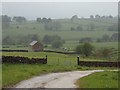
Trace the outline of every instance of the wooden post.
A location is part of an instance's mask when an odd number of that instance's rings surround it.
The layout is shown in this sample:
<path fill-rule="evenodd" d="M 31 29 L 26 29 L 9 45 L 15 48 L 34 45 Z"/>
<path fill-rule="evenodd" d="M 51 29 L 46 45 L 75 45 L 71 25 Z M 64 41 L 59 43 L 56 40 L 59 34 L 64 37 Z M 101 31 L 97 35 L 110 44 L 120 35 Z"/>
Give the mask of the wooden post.
<path fill-rule="evenodd" d="M 77 65 L 79 65 L 79 55 L 77 58 Z"/>
<path fill-rule="evenodd" d="M 46 57 L 46 63 L 44 64 L 47 64 L 47 54 Z"/>

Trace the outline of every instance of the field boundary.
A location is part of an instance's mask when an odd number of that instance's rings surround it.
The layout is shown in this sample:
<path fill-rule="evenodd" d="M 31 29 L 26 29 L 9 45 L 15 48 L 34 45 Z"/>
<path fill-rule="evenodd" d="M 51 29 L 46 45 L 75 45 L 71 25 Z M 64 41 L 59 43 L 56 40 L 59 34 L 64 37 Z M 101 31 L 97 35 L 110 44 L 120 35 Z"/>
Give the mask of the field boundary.
<path fill-rule="evenodd" d="M 79 54 L 76 52 L 66 52 L 58 51 L 48 50 L 44 50 L 40 52 L 50 52 L 63 54 Z M 30 52 L 27 50 L 0 50 L 2 52 Z"/>
<path fill-rule="evenodd" d="M 30 64 L 47 64 L 47 55 L 46 58 L 30 58 L 26 57 L 14 56 L 2 56 L 2 63 L 17 63 Z"/>
<path fill-rule="evenodd" d="M 0 50 L 0 52 L 28 52 L 28 50 Z"/>
<path fill-rule="evenodd" d="M 91 61 L 79 61 L 77 64 L 81 66 L 85 66 L 92 67 L 90 66 L 97 67 L 120 67 L 120 62 L 105 62 Z"/>

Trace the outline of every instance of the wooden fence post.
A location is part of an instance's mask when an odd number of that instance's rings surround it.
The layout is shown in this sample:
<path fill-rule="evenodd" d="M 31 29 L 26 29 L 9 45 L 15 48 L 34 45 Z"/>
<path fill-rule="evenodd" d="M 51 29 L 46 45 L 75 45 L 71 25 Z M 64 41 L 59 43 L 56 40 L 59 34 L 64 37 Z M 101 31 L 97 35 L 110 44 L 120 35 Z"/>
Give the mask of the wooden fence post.
<path fill-rule="evenodd" d="M 46 65 L 47 63 L 47 54 L 46 56 Z"/>
<path fill-rule="evenodd" d="M 79 56 L 77 56 L 77 65 L 79 65 Z"/>

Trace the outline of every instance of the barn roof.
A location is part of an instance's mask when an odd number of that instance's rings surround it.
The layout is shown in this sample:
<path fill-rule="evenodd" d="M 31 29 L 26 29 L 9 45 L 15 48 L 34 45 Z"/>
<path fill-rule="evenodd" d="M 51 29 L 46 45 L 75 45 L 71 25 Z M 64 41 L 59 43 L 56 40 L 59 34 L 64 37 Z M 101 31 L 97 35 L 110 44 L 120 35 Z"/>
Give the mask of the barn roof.
<path fill-rule="evenodd" d="M 33 46 L 34 45 L 39 41 L 32 41 L 29 45 Z"/>

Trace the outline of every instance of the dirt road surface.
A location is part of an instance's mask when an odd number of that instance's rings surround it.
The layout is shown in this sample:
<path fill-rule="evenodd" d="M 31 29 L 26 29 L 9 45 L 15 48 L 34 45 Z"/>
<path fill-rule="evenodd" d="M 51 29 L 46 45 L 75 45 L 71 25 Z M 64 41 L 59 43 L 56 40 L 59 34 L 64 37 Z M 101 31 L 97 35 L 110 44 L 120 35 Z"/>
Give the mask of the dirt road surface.
<path fill-rule="evenodd" d="M 68 72 L 56 73 L 52 73 L 44 75 L 34 77 L 30 79 L 26 80 L 23 81 L 14 86 L 16 88 L 77 88 L 77 86 L 75 84 L 76 81 L 81 78 L 96 72 L 101 72 L 104 70 L 89 70 L 85 71 L 74 71 Z"/>

